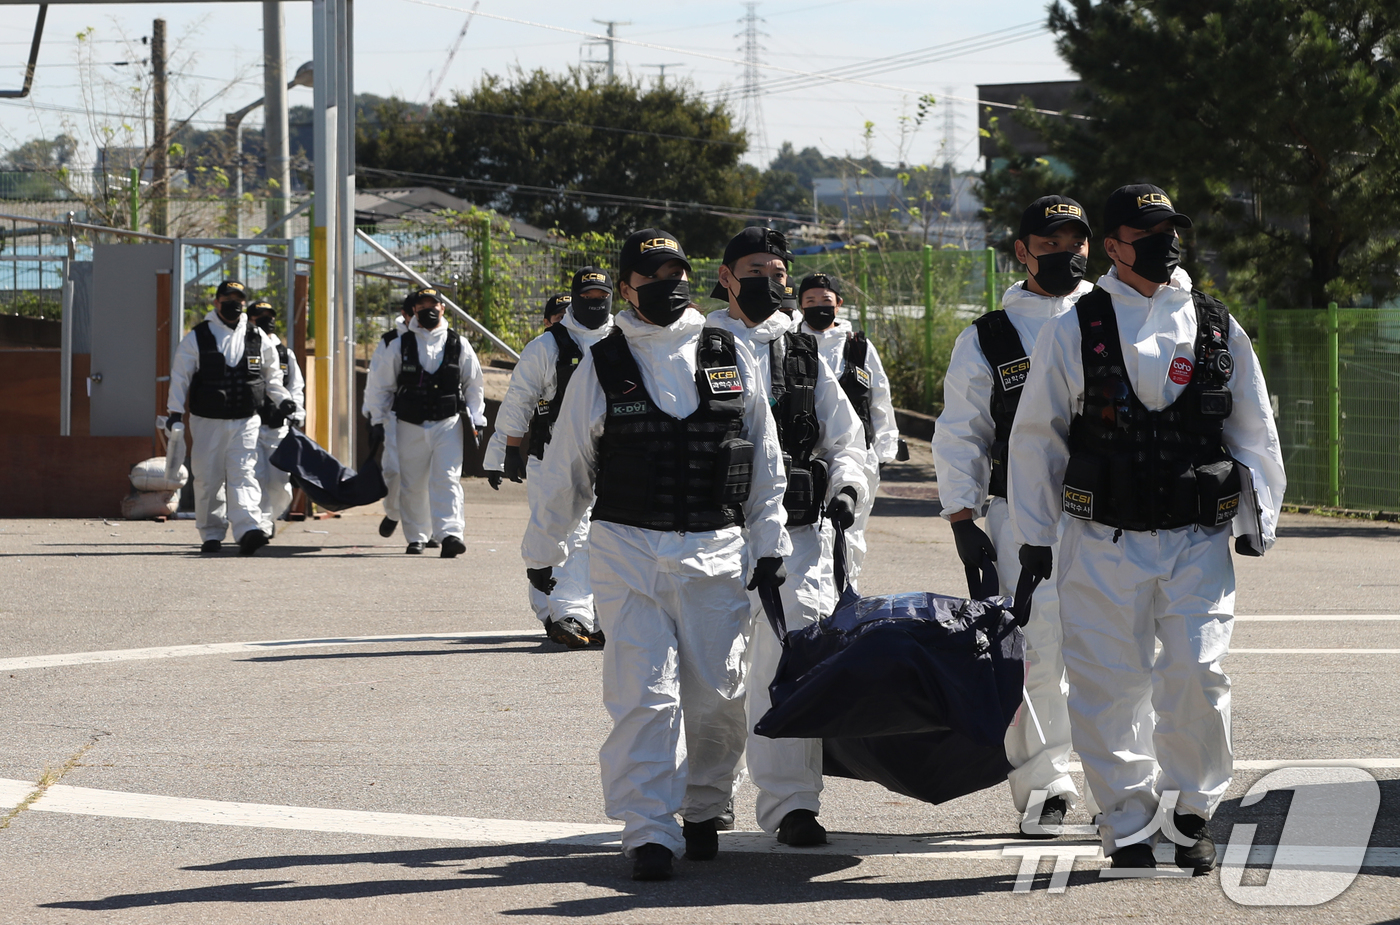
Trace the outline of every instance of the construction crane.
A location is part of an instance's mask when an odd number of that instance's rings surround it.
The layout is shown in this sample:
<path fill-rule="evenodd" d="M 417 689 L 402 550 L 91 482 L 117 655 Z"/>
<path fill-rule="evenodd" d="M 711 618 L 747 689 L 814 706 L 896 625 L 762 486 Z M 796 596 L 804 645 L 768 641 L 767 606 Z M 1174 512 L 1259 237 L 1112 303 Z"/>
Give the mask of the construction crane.
<path fill-rule="evenodd" d="M 445 63 L 434 81 L 426 102 L 431 105 L 438 94 L 454 59 L 464 39 L 476 11 L 479 6 L 480 0 L 476 0 L 460 32 L 450 50 Z"/>

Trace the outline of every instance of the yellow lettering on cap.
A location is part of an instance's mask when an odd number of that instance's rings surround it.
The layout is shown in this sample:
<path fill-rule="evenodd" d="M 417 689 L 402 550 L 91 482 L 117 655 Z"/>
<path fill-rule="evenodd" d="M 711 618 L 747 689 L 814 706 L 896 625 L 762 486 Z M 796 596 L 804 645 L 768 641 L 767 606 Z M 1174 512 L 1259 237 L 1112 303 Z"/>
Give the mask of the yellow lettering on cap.
<path fill-rule="evenodd" d="M 1069 215 L 1076 217 L 1082 217 L 1082 210 L 1077 206 L 1066 203 L 1059 203 L 1046 207 L 1045 212 L 1045 218 L 1055 214 Z"/>
<path fill-rule="evenodd" d="M 240 291 L 244 290 L 244 286 L 240 283 L 231 281 L 224 283 L 228 288 L 235 289 Z"/>
<path fill-rule="evenodd" d="M 661 248 L 667 248 L 675 250 L 679 250 L 679 245 L 677 241 L 673 239 L 659 237 L 640 242 L 640 249 L 642 253 L 652 249 Z"/>
<path fill-rule="evenodd" d="M 1171 201 L 1165 194 L 1157 193 L 1150 193 L 1137 196 L 1137 205 L 1139 209 L 1149 205 L 1159 205 L 1164 206 L 1169 209 L 1173 208 Z"/>
<path fill-rule="evenodd" d="M 598 273 L 590 273 L 592 274 L 587 274 L 582 277 L 582 281 L 590 282 L 594 281 L 601 282 L 605 282 L 606 278 L 604 274 Z"/>

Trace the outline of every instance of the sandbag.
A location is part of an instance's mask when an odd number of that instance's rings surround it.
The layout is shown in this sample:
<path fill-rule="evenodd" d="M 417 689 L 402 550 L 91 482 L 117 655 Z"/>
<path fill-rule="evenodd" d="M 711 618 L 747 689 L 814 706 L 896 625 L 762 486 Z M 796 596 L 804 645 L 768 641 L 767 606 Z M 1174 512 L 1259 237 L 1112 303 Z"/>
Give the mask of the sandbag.
<path fill-rule="evenodd" d="M 172 516 L 177 512 L 179 504 L 179 490 L 169 491 L 133 491 L 122 499 L 120 508 L 123 519 L 130 520 L 142 520 L 165 516 Z M 163 468 L 165 459 L 161 458 L 160 462 Z"/>
<path fill-rule="evenodd" d="M 181 465 L 175 478 L 167 478 L 166 457 L 162 456 L 148 459 L 134 465 L 129 472 L 129 479 L 134 489 L 139 492 L 160 492 L 179 491 L 188 481 L 188 471 L 185 466 Z"/>

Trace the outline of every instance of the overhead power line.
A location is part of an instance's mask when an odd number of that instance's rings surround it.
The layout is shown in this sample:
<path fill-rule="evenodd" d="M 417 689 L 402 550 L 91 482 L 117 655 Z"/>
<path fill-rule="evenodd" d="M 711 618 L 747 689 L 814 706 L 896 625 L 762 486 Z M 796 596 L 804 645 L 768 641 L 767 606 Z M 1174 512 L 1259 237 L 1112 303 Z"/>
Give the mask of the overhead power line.
<path fill-rule="evenodd" d="M 509 113 L 501 113 L 470 109 L 458 108 L 457 112 L 489 117 L 569 127 L 574 127 L 639 136 L 680 140 L 697 143 L 736 147 L 744 146 L 744 142 L 727 141 L 716 139 L 709 139 L 688 135 L 654 132 L 591 124 L 541 118 Z"/>

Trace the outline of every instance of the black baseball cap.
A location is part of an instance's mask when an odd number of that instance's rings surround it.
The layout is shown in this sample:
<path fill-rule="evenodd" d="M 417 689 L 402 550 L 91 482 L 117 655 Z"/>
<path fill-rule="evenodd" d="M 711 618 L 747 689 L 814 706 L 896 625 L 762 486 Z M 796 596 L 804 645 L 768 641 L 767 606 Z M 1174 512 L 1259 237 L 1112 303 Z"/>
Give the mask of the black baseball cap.
<path fill-rule="evenodd" d="M 619 281 L 628 281 L 632 272 L 639 272 L 646 276 L 652 276 L 662 265 L 671 260 L 681 260 L 688 272 L 693 269 L 676 236 L 664 230 L 653 228 L 646 228 L 633 233 L 624 242 L 620 251 L 618 265 Z"/>
<path fill-rule="evenodd" d="M 748 226 L 738 233 L 727 243 L 721 262 L 726 266 L 732 267 L 740 258 L 757 253 L 768 253 L 780 257 L 785 263 L 790 265 L 792 256 L 788 249 L 785 235 L 771 228 L 762 226 Z M 711 298 L 727 301 L 730 295 L 718 282 L 710 294 Z"/>
<path fill-rule="evenodd" d="M 780 306 L 782 310 L 789 313 L 798 310 L 799 306 L 798 301 L 799 297 L 796 288 L 789 283 L 785 288 L 785 292 Z"/>
<path fill-rule="evenodd" d="M 837 279 L 824 273 L 811 273 L 804 277 L 799 286 L 798 299 L 808 290 L 821 288 L 830 290 L 838 296 L 842 296 L 841 288 Z"/>
<path fill-rule="evenodd" d="M 543 318 L 548 318 L 565 312 L 569 307 L 572 300 L 572 296 L 568 294 L 556 294 L 548 299 L 544 305 L 543 314 Z"/>
<path fill-rule="evenodd" d="M 1086 210 L 1075 200 L 1059 195 L 1048 195 L 1035 200 L 1023 212 L 1016 238 L 1024 240 L 1029 235 L 1048 236 L 1061 226 L 1073 222 L 1083 225 L 1087 233 L 1092 237 L 1092 230 L 1087 218 Z"/>
<path fill-rule="evenodd" d="M 403 305 L 404 309 L 412 309 L 419 302 L 425 300 L 430 300 L 440 304 L 444 302 L 444 298 L 436 289 L 429 287 L 424 287 L 412 291 L 406 296 Z"/>
<path fill-rule="evenodd" d="M 234 295 L 246 299 L 247 293 L 244 284 L 236 280 L 224 280 L 218 287 L 215 294 L 215 298 L 226 295 Z"/>
<path fill-rule="evenodd" d="M 249 314 L 266 312 L 275 314 L 277 309 L 269 302 L 265 300 L 258 300 L 247 305 L 246 310 Z"/>
<path fill-rule="evenodd" d="M 1150 184 L 1133 184 L 1118 188 L 1109 195 L 1104 210 L 1104 226 L 1106 233 L 1113 234 L 1122 224 L 1139 229 L 1147 229 L 1169 218 L 1177 227 L 1189 229 L 1194 225 L 1189 217 L 1176 211 L 1168 195 L 1160 188 Z"/>
<path fill-rule="evenodd" d="M 604 269 L 588 266 L 581 269 L 574 274 L 571 284 L 571 294 L 575 296 L 584 291 L 592 289 L 600 289 L 613 294 L 613 283 Z"/>

